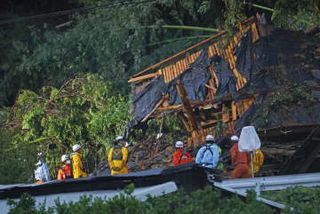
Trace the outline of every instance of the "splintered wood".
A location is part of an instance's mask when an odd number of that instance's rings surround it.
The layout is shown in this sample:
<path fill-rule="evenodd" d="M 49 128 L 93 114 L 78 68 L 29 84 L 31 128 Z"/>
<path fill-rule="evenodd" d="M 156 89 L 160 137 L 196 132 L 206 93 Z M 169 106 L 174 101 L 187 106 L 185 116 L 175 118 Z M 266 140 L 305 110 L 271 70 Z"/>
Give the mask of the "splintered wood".
<path fill-rule="evenodd" d="M 219 86 L 219 82 L 213 65 L 208 66 L 211 76 L 205 87 L 207 88 L 206 99 L 206 104 L 194 106 L 188 101 L 186 92 L 181 81 L 177 86 L 177 90 L 183 103 L 181 104 L 172 106 L 168 104 L 170 99 L 169 94 L 162 95 L 167 99 L 162 99 L 148 116 L 143 121 L 162 115 L 161 112 L 176 112 L 183 111 L 180 117 L 191 135 L 191 140 L 197 144 L 203 141 L 205 135 L 210 133 L 216 135 L 234 132 L 234 122 L 251 106 L 254 101 L 253 97 L 236 101 L 229 99 L 226 101 L 222 101 L 214 106 L 208 107 L 208 102 L 215 103 L 217 90 Z M 141 91 L 145 85 L 140 83 L 149 82 L 154 78 L 161 76 L 167 84 L 174 80 L 183 73 L 194 63 L 204 50 L 207 50 L 208 59 L 214 56 L 220 56 L 227 62 L 236 80 L 236 89 L 240 90 L 247 82 L 246 78 L 240 74 L 236 67 L 237 59 L 235 55 L 235 50 L 238 46 L 241 39 L 250 31 L 252 35 L 252 42 L 258 41 L 259 36 L 255 20 L 253 17 L 239 24 L 239 30 L 231 38 L 227 38 L 225 31 L 221 32 L 170 57 L 156 64 L 149 67 L 133 76 L 128 82 L 137 86 L 137 90 Z"/>

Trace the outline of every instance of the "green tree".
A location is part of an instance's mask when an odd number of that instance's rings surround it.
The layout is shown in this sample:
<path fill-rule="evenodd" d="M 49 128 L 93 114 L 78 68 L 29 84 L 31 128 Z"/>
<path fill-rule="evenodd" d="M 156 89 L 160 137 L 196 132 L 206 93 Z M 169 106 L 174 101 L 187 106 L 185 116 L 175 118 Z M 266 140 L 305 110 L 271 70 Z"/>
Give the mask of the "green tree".
<path fill-rule="evenodd" d="M 18 147 L 27 146 L 38 148 L 31 152 L 36 156 L 37 150 L 46 154 L 46 159 L 52 174 L 55 178 L 56 167 L 60 165 L 60 156 L 66 153 L 70 153 L 73 144 L 80 143 L 84 149 L 85 165 L 91 172 L 101 161 L 106 159 L 105 150 L 116 136 L 123 133 L 123 129 L 126 123 L 130 118 L 128 110 L 128 98 L 121 96 L 112 96 L 111 93 L 112 88 L 99 76 L 89 74 L 82 77 L 76 77 L 65 82 L 63 86 L 59 89 L 52 87 L 43 87 L 39 94 L 27 90 L 21 91 L 17 101 L 10 116 L 10 120 L 7 124 L 13 123 L 17 124 L 14 129 L 16 133 L 12 139 L 12 144 Z M 52 151 L 48 148 L 54 148 Z"/>

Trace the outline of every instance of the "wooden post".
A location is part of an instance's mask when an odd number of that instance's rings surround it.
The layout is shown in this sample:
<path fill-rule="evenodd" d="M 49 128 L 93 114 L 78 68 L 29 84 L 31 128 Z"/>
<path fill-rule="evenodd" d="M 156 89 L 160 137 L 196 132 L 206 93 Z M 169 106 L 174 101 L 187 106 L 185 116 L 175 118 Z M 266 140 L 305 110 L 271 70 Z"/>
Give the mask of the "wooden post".
<path fill-rule="evenodd" d="M 178 80 L 176 85 L 177 91 L 181 99 L 182 105 L 183 105 L 183 109 L 188 119 L 189 123 L 191 127 L 192 137 L 194 141 L 195 146 L 199 145 L 201 142 L 201 126 L 197 123 L 193 110 L 189 101 L 187 97 L 187 94 L 182 82 L 180 81 L 182 80 Z"/>
<path fill-rule="evenodd" d="M 180 81 L 182 80 L 178 80 L 177 83 L 176 87 L 179 95 L 181 99 L 182 105 L 183 103 L 183 108 L 189 119 L 191 123 L 191 126 L 193 130 L 197 130 L 199 129 L 197 124 L 195 118 L 191 105 L 187 97 L 187 94 L 182 82 Z"/>

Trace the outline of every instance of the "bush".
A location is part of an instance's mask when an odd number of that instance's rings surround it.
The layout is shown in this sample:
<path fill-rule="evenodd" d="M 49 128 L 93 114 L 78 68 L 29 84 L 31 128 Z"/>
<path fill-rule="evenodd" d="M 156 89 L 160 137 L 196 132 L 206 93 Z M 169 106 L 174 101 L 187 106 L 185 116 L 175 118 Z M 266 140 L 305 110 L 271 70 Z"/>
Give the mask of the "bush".
<path fill-rule="evenodd" d="M 139 201 L 132 197 L 130 193 L 125 193 L 108 200 L 98 198 L 94 199 L 90 197 L 82 197 L 79 202 L 73 203 L 60 203 L 57 199 L 55 207 L 45 212 L 42 205 L 39 210 L 35 208 L 35 204 L 31 197 L 24 195 L 18 202 L 12 203 L 10 213 L 19 213 L 22 207 L 24 207 L 32 213 L 75 213 L 79 214 L 86 213 L 106 213 L 147 214 L 178 213 L 176 214 L 189 213 L 224 213 L 228 214 L 233 213 L 269 213 L 273 212 L 270 208 L 259 202 L 255 201 L 255 196 L 253 195 L 244 201 L 235 196 L 228 198 L 222 197 L 220 192 L 209 187 L 193 192 L 189 194 L 181 190 L 180 191 L 155 198 L 150 197 L 144 202 Z"/>
<path fill-rule="evenodd" d="M 277 201 L 281 203 L 283 203 L 294 209 L 294 210 L 289 209 L 285 210 L 285 213 L 319 213 L 320 207 L 319 200 L 320 202 L 320 188 L 294 187 L 279 191 L 275 191 L 265 192 L 264 194 L 266 198 Z"/>

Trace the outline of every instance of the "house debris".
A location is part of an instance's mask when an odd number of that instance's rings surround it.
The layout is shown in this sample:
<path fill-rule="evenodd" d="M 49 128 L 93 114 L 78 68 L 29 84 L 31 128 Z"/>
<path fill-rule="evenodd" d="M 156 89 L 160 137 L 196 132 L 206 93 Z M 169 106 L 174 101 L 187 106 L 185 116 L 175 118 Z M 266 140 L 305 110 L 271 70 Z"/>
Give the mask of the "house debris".
<path fill-rule="evenodd" d="M 307 136 L 320 124 L 320 63 L 317 51 L 320 43 L 319 35 L 307 35 L 301 32 L 294 32 L 277 29 L 262 34 L 261 27 L 253 17 L 237 25 L 238 29 L 230 38 L 226 32 L 221 32 L 142 71 L 133 76 L 129 81 L 132 87 L 133 98 L 132 109 L 134 118 L 128 125 L 128 129 L 142 126 L 150 119 L 164 117 L 169 114 L 175 114 L 180 118 L 189 134 L 188 144 L 190 148 L 195 148 L 204 141 L 204 137 L 209 133 L 219 137 L 224 137 L 234 133 L 239 133 L 242 127 L 248 125 L 254 125 L 258 130 L 263 141 L 263 150 L 267 149 L 266 154 L 270 164 L 278 163 L 276 173 L 282 172 L 287 173 L 281 165 L 298 151 L 302 144 L 315 150 L 312 160 L 308 160 L 308 167 L 302 166 L 297 171 L 304 172 L 311 168 L 315 160 L 319 160 L 320 147 L 309 144 L 305 144 Z M 284 152 L 272 157 L 276 152 L 276 147 L 281 147 Z M 317 139 L 320 133 L 316 132 L 312 139 Z M 311 142 L 319 142 L 315 140 Z"/>

